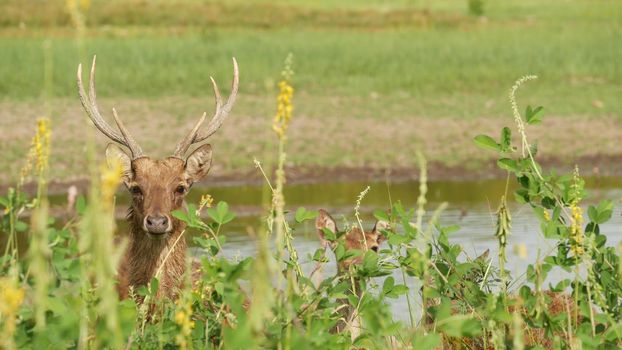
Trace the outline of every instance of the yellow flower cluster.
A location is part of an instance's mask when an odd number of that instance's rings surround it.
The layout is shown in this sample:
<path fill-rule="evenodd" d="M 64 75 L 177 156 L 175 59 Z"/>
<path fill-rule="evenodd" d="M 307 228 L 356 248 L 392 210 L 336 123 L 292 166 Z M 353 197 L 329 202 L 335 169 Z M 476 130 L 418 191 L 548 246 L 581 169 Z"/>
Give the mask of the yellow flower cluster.
<path fill-rule="evenodd" d="M 50 143 L 51 134 L 50 127 L 50 122 L 48 118 L 39 118 L 37 122 L 37 131 L 34 138 L 33 142 L 35 151 L 36 159 L 36 165 L 37 173 L 40 177 L 47 168 L 49 163 Z"/>
<path fill-rule="evenodd" d="M 109 166 L 102 164 L 100 177 L 101 193 L 101 198 L 104 205 L 108 206 L 112 206 L 114 196 L 116 192 L 118 186 L 122 178 L 123 173 L 123 169 L 120 161 L 117 160 L 112 162 Z"/>
<path fill-rule="evenodd" d="M 284 136 L 292 116 L 293 108 L 292 99 L 294 90 L 290 83 L 293 74 L 292 65 L 293 56 L 290 53 L 285 60 L 285 66 L 282 72 L 282 80 L 278 83 L 279 93 L 277 97 L 277 111 L 273 123 L 273 128 L 280 140 L 283 140 Z"/>
<path fill-rule="evenodd" d="M 582 223 L 583 225 L 583 215 L 582 210 L 575 202 L 571 206 L 571 217 L 570 236 L 571 250 L 575 257 L 579 257 L 584 253 L 583 240 Z"/>
<path fill-rule="evenodd" d="M 191 305 L 189 301 L 183 302 L 181 298 L 178 303 L 178 309 L 175 314 L 174 318 L 175 322 L 180 326 L 181 330 L 176 336 L 176 342 L 180 349 L 187 349 L 188 345 L 187 340 L 190 336 L 195 324 L 191 319 L 192 315 L 192 309 Z"/>
<path fill-rule="evenodd" d="M 212 207 L 214 199 L 213 198 L 210 194 L 203 194 L 201 198 L 198 211 L 199 212 L 205 207 L 210 208 Z"/>
<path fill-rule="evenodd" d="M 49 162 L 50 144 L 51 135 L 50 122 L 48 118 L 39 118 L 37 121 L 37 130 L 32 140 L 32 143 L 26 158 L 26 162 L 20 171 L 20 175 L 19 186 L 23 185 L 32 169 L 34 163 L 35 163 L 36 175 L 40 177 L 48 167 Z"/>
<path fill-rule="evenodd" d="M 18 187 L 22 186 L 26 180 L 32 168 L 32 164 L 35 157 L 35 147 L 31 147 L 31 148 L 28 153 L 26 159 L 24 166 L 21 168 L 20 173 L 20 177 Z"/>
<path fill-rule="evenodd" d="M 527 244 L 521 243 L 514 245 L 514 251 L 518 256 L 521 260 L 523 260 L 527 259 L 528 255 L 528 250 L 526 245 Z"/>
<path fill-rule="evenodd" d="M 24 290 L 16 285 L 14 280 L 8 277 L 0 278 L 0 319 L 5 320 L 4 325 L 3 334 L 6 336 L 11 336 L 15 330 L 15 319 L 17 311 L 24 299 Z"/>
<path fill-rule="evenodd" d="M 291 119 L 293 108 L 292 102 L 293 92 L 293 88 L 287 80 L 283 80 L 278 83 L 279 90 L 279 94 L 277 98 L 277 112 L 275 116 L 273 124 L 273 128 L 279 138 L 282 139 L 284 136 L 287 128 Z"/>

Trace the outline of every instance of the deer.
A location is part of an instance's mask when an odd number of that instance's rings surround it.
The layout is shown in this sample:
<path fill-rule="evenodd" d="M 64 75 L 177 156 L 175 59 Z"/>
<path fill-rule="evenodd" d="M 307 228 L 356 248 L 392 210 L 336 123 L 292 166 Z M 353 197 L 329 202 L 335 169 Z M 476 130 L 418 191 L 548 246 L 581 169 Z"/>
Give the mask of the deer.
<path fill-rule="evenodd" d="M 342 235 L 337 238 L 345 247 L 346 251 L 356 251 L 365 252 L 370 250 L 377 253 L 382 243 L 386 240 L 386 236 L 381 232 L 390 228 L 389 222 L 378 220 L 374 225 L 371 231 L 364 231 L 360 226 L 354 226 Z M 337 324 L 330 331 L 334 333 L 339 333 L 350 330 L 352 339 L 354 339 L 360 334 L 361 321 L 356 308 L 349 303 L 347 299 L 341 299 L 337 301 L 340 305 L 338 308 L 341 317 Z M 339 232 L 335 221 L 327 211 L 320 209 L 316 218 L 315 226 L 323 248 L 329 246 L 334 252 L 340 242 L 335 241 L 331 241 L 326 238 L 325 230 L 335 233 Z M 350 271 L 353 266 L 362 264 L 363 255 L 359 254 L 337 262 L 337 277 L 343 278 L 347 278 Z M 348 291 L 361 299 L 364 289 L 364 281 L 357 277 L 352 277 L 352 288 Z"/>
<path fill-rule="evenodd" d="M 93 56 L 89 79 L 89 94 L 85 92 L 82 80 L 82 65 L 78 65 L 77 76 L 78 93 L 81 103 L 87 115 L 98 130 L 112 141 L 106 148 L 106 159 L 109 164 L 120 164 L 122 168 L 122 182 L 131 195 L 131 201 L 126 218 L 129 224 L 129 241 L 117 269 L 117 291 L 121 299 L 129 298 L 130 290 L 147 285 L 159 270 L 159 290 L 156 296 L 175 299 L 183 281 L 186 265 L 186 243 L 182 236 L 186 226 L 184 222 L 172 216 L 172 212 L 183 207 L 185 198 L 193 184 L 200 181 L 208 174 L 212 159 L 212 148 L 210 144 L 201 144 L 219 129 L 229 114 L 236 100 L 239 83 L 239 74 L 237 61 L 233 58 L 233 78 L 231 92 L 224 104 L 216 81 L 210 77 L 215 98 L 215 111 L 205 131 L 200 130 L 206 120 L 207 112 L 203 114 L 188 133 L 177 145 L 172 155 L 162 159 L 153 159 L 146 155 L 125 126 L 113 107 L 112 112 L 118 131 L 111 127 L 102 116 L 97 105 L 95 82 L 96 56 Z M 194 145 L 198 146 L 189 152 Z"/>

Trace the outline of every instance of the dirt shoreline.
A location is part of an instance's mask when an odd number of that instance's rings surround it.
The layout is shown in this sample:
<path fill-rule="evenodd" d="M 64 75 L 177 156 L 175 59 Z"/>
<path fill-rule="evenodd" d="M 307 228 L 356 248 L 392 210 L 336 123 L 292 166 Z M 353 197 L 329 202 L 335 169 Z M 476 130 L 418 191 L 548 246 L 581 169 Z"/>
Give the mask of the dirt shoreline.
<path fill-rule="evenodd" d="M 286 168 L 287 185 L 302 184 L 348 182 L 375 182 L 388 180 L 393 183 L 419 180 L 419 169 L 411 167 L 379 168 L 371 167 L 331 167 L 291 166 Z M 579 167 L 582 175 L 587 177 L 594 176 L 622 176 L 622 154 L 617 155 L 601 155 L 580 157 L 573 160 L 554 158 L 545 158 L 537 160 L 547 170 L 556 169 L 558 173 L 571 171 L 576 163 Z M 491 160 L 477 164 L 449 166 L 439 162 L 431 162 L 427 163 L 428 182 L 443 181 L 470 181 L 503 178 L 506 173 L 497 167 L 495 161 Z M 245 185 L 256 186 L 260 185 L 265 181 L 258 170 L 253 169 L 246 172 L 216 173 L 211 174 L 198 185 L 213 187 L 241 186 Z M 58 181 L 52 180 L 49 184 L 49 194 L 54 195 L 65 193 L 70 186 L 74 185 L 82 192 L 88 188 L 88 178 L 69 181 Z M 35 193 L 37 183 L 32 182 L 24 185 L 24 190 L 28 193 Z M 0 193 L 4 194 L 8 188 L 15 184 L 1 184 Z"/>

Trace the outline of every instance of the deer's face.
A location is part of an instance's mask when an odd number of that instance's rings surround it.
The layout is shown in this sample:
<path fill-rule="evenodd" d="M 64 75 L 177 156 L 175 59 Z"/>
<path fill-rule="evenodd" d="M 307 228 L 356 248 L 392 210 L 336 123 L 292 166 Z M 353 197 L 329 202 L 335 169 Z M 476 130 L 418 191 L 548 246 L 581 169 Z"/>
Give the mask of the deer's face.
<path fill-rule="evenodd" d="M 119 132 L 115 131 L 104 119 L 99 110 L 96 99 L 95 78 L 96 60 L 94 56 L 89 77 L 89 93 L 86 92 L 82 80 L 82 66 L 78 65 L 77 82 L 80 100 L 87 114 L 97 128 L 110 139 L 120 145 L 127 147 L 130 153 L 129 155 L 113 144 L 108 146 L 106 155 L 109 162 L 120 163 L 123 169 L 123 181 L 133 197 L 131 218 L 135 226 L 139 227 L 151 237 L 163 237 L 174 230 L 179 222 L 173 219 L 171 213 L 182 206 L 184 197 L 191 185 L 205 176 L 209 170 L 211 163 L 211 147 L 208 143 L 197 148 L 186 159 L 184 156 L 191 146 L 202 142 L 216 132 L 227 117 L 235 102 L 238 90 L 239 76 L 237 61 L 233 58 L 234 73 L 231 93 L 224 103 L 215 80 L 211 79 L 215 97 L 215 112 L 204 133 L 200 130 L 206 119 L 207 114 L 205 112 L 189 133 L 178 143 L 172 156 L 162 160 L 154 160 L 145 156 L 140 146 L 134 139 L 113 108 L 113 116 Z"/>
<path fill-rule="evenodd" d="M 169 157 L 163 160 L 154 160 L 148 157 L 142 157 L 131 160 L 127 154 L 114 145 L 109 145 L 106 153 L 109 164 L 116 161 L 121 163 L 124 172 L 123 180 L 132 197 L 131 207 L 135 223 L 151 238 L 163 238 L 180 224 L 178 220 L 172 217 L 171 213 L 181 208 L 185 197 L 193 183 L 199 181 L 208 173 L 211 162 L 211 146 L 207 144 L 200 147 L 191 154 L 185 161 L 176 157 Z"/>
<path fill-rule="evenodd" d="M 377 221 L 371 231 L 363 232 L 360 228 L 356 226 L 352 228 L 347 232 L 337 238 L 344 244 L 346 250 L 358 250 L 364 252 L 371 250 L 377 253 L 381 244 L 386 239 L 381 231 L 390 228 L 389 223 L 385 221 Z M 316 228 L 321 241 L 324 246 L 329 245 L 333 250 L 337 248 L 338 242 L 326 240 L 324 229 L 337 233 L 338 231 L 335 220 L 324 210 L 320 208 L 316 223 Z M 352 264 L 361 264 L 363 256 L 359 255 L 353 258 L 340 261 L 338 264 L 339 271 L 347 271 Z"/>

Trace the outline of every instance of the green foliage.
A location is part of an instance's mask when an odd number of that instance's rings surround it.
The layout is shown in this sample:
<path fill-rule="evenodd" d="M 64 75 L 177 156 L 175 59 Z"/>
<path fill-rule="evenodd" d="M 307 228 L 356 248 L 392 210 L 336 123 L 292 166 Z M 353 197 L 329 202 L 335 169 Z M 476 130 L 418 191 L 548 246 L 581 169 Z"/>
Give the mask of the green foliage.
<path fill-rule="evenodd" d="M 484 15 L 484 0 L 468 0 L 468 10 L 470 15 L 476 16 L 480 16 Z"/>

